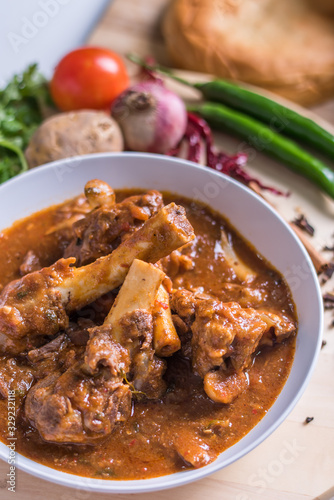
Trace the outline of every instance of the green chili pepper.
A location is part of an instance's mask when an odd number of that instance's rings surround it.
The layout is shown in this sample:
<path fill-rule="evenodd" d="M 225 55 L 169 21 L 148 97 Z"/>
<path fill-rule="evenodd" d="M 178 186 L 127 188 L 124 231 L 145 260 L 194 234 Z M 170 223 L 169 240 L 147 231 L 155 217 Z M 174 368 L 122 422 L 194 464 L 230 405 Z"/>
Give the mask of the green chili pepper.
<path fill-rule="evenodd" d="M 256 118 L 269 125 L 273 130 L 298 140 L 313 147 L 330 158 L 334 160 L 334 136 L 312 120 L 264 96 L 247 89 L 237 84 L 222 80 L 215 80 L 205 83 L 197 83 L 193 86 L 201 91 L 205 99 L 221 103 L 246 113 Z"/>
<path fill-rule="evenodd" d="M 204 118 L 213 128 L 220 130 L 231 132 L 243 138 L 249 144 L 257 150 L 266 153 L 274 158 L 279 160 L 291 169 L 309 179 L 334 199 L 334 171 L 317 159 L 299 147 L 295 142 L 280 135 L 259 121 L 240 112 L 218 103 L 208 102 L 188 106 L 188 110 L 198 114 Z"/>

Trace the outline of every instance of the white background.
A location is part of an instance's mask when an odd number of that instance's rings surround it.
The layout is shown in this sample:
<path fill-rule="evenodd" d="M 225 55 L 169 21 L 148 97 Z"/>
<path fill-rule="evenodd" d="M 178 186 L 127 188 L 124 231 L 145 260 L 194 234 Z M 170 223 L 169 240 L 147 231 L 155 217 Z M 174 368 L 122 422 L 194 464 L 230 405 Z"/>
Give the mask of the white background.
<path fill-rule="evenodd" d="M 54 67 L 60 58 L 72 48 L 82 45 L 108 4 L 110 0 L 0 0 L 0 87 L 2 87 L 13 74 L 22 70 L 29 64 L 33 62 L 38 62 L 41 70 L 46 76 L 50 76 Z"/>

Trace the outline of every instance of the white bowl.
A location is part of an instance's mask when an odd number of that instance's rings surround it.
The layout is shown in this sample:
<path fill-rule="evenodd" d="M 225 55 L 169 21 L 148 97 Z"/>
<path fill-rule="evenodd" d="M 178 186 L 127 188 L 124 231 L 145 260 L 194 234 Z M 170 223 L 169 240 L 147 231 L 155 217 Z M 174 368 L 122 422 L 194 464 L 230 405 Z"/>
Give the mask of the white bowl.
<path fill-rule="evenodd" d="M 67 486 L 99 492 L 120 493 L 148 492 L 182 485 L 197 480 L 230 464 L 250 451 L 270 435 L 284 420 L 296 404 L 308 383 L 320 349 L 323 323 L 322 299 L 317 277 L 309 257 L 304 248 L 289 227 L 269 205 L 248 189 L 228 177 L 186 161 L 157 155 L 131 153 L 113 154 L 108 153 L 75 158 L 55 162 L 33 170 L 6 183 L 0 187 L 0 230 L 10 226 L 13 222 L 45 207 L 61 202 L 82 192 L 85 182 L 95 177 L 107 181 L 114 188 L 136 188 L 165 190 L 192 198 L 200 199 L 229 219 L 233 226 L 270 262 L 284 275 L 290 287 L 297 310 L 299 325 L 295 357 L 289 378 L 275 403 L 258 425 L 236 444 L 225 451 L 212 463 L 197 470 L 190 470 L 152 479 L 121 481 L 84 478 L 48 468 L 18 454 L 17 465 L 20 469 L 41 478 Z M 8 460 L 8 448 L 0 442 L 0 458 Z"/>

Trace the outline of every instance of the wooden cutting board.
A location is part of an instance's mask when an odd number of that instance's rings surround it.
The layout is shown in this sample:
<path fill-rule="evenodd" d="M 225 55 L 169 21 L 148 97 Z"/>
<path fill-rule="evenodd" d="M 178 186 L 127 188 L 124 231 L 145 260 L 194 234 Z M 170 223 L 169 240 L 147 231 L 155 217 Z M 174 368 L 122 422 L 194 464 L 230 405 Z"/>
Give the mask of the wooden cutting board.
<path fill-rule="evenodd" d="M 303 500 L 312 499 L 334 486 L 334 331 L 328 327 L 333 317 L 328 313 L 325 320 L 326 327 L 324 334 L 327 344 L 321 352 L 317 366 L 309 386 L 294 410 L 280 427 L 264 442 L 249 454 L 230 466 L 198 482 L 172 490 L 138 495 L 134 498 L 141 500 L 168 500 L 172 497 L 176 500 Z M 161 16 L 168 0 L 115 0 L 106 12 L 90 39 L 89 43 L 108 47 L 123 54 L 131 51 L 143 55 L 152 55 L 162 64 L 168 63 L 159 27 Z M 317 229 L 312 243 L 320 250 L 325 244 L 331 244 L 334 230 L 334 205 L 305 180 L 287 170 L 281 165 L 257 153 L 250 163 L 249 169 L 264 181 L 293 194 L 288 198 L 270 197 L 270 200 L 289 221 L 300 209 Z M 135 495 L 113 495 L 90 493 L 83 490 L 74 490 L 46 482 L 19 471 L 15 500 L 102 500 L 113 499 L 131 500 Z M 230 152 L 235 151 L 241 142 L 228 136 L 216 134 L 215 138 L 218 146 Z M 0 462 L 0 500 L 6 500 L 14 497 L 6 489 L 5 478 L 8 471 L 7 463 Z M 319 115 L 334 124 L 334 101 L 314 109 Z M 185 97 L 195 97 L 189 90 L 173 83 L 171 87 Z M 208 78 L 202 75 L 192 75 L 188 73 L 187 77 L 194 80 Z M 314 417 L 314 421 L 307 425 L 302 424 L 307 416 Z M 327 288 L 334 289 L 334 278 Z"/>

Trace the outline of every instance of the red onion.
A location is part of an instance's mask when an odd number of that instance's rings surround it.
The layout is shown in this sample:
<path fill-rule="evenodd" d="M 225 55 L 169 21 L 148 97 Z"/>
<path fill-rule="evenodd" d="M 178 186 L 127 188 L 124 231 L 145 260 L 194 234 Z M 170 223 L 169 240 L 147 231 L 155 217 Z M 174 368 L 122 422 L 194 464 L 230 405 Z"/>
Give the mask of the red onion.
<path fill-rule="evenodd" d="M 172 156 L 178 156 L 183 142 L 188 145 L 187 152 L 187 160 L 199 163 L 201 155 L 202 143 L 204 144 L 206 155 L 206 165 L 210 168 L 214 169 L 236 179 L 248 186 L 255 183 L 260 189 L 267 190 L 277 195 L 288 196 L 288 193 L 284 193 L 271 186 L 267 186 L 257 179 L 252 177 L 245 171 L 243 167 L 247 162 L 247 155 L 244 153 L 238 153 L 232 156 L 215 149 L 213 143 L 213 138 L 211 130 L 207 122 L 203 119 L 192 113 L 188 112 L 188 121 L 186 130 L 182 141 L 174 148 L 167 153 Z"/>
<path fill-rule="evenodd" d="M 164 154 L 173 148 L 175 148 L 182 138 L 186 130 L 187 122 L 187 115 L 184 103 L 176 94 L 166 89 L 160 81 L 143 81 L 131 87 L 123 92 L 114 102 L 112 106 L 112 115 L 119 124 L 122 130 L 127 148 L 136 151 L 159 153 Z"/>

